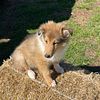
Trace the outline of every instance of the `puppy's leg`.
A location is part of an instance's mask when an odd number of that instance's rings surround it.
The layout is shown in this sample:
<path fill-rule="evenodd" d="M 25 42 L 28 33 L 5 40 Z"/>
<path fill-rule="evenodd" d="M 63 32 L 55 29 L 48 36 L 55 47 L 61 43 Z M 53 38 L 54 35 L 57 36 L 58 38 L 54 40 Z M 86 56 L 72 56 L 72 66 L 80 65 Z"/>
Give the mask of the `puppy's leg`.
<path fill-rule="evenodd" d="M 30 79 L 34 80 L 36 75 L 35 74 L 34 69 L 35 68 L 33 63 L 32 65 L 32 61 L 34 63 L 30 55 L 30 59 L 27 59 L 26 62 L 29 67 L 30 68 L 26 71 Z"/>
<path fill-rule="evenodd" d="M 64 73 L 64 69 L 61 67 L 60 66 L 57 62 L 55 65 L 54 63 L 54 68 L 57 73 L 62 73 L 60 74 Z"/>
<path fill-rule="evenodd" d="M 27 65 L 23 54 L 19 51 L 15 52 L 14 53 L 12 56 L 13 64 L 13 68 L 18 71 L 22 73 L 27 71 L 28 70 L 28 66 Z"/>
<path fill-rule="evenodd" d="M 39 71 L 41 72 L 45 80 L 48 85 L 48 86 L 52 87 L 50 86 L 55 87 L 56 85 L 56 84 L 55 80 L 52 79 L 50 74 L 48 66 L 42 63 L 42 66 L 41 64 L 39 65 L 38 66 Z"/>
<path fill-rule="evenodd" d="M 33 80 L 35 79 L 35 75 L 36 76 L 34 71 L 30 69 L 30 70 L 27 71 L 28 76 Z"/>

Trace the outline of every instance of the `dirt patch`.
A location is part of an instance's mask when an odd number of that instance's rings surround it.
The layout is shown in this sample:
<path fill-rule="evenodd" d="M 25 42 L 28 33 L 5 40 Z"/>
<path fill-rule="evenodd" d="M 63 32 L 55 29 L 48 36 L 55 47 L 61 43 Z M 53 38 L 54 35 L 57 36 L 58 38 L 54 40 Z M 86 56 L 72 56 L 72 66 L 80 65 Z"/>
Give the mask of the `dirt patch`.
<path fill-rule="evenodd" d="M 100 56 L 96 57 L 95 59 L 91 64 L 92 66 L 96 66 L 100 67 Z"/>
<path fill-rule="evenodd" d="M 56 79 L 57 83 L 58 83 L 56 87 L 54 88 L 49 88 L 44 84 L 44 80 L 43 82 L 41 82 L 42 78 L 41 80 L 37 78 L 37 79 L 33 81 L 28 78 L 28 76 L 17 72 L 12 69 L 11 69 L 10 65 L 11 66 L 10 60 L 8 60 L 4 62 L 4 63 L 0 68 L 0 99 L 3 100 L 12 100 L 10 99 L 17 100 L 100 100 L 100 75 L 98 74 L 94 74 L 92 73 L 88 74 L 84 74 L 83 71 L 80 70 L 76 71 L 68 71 L 62 76 L 63 75 L 59 75 Z M 68 67 L 67 65 L 66 67 Z"/>
<path fill-rule="evenodd" d="M 100 65 L 100 56 L 98 57 L 97 57 L 94 63 L 95 66 Z"/>
<path fill-rule="evenodd" d="M 83 9 L 82 10 L 78 10 L 73 13 L 73 15 L 74 21 L 78 23 L 79 25 L 84 26 L 88 21 L 90 19 L 91 13 L 90 11 Z"/>
<path fill-rule="evenodd" d="M 87 23 L 91 16 L 93 12 L 93 8 L 94 9 L 100 6 L 100 1 L 96 0 L 98 1 L 95 1 L 93 4 L 92 2 L 90 8 L 78 9 L 75 11 L 73 13 L 74 20 L 80 25 L 83 26 Z M 83 2 L 84 4 L 84 0 L 77 0 L 77 4 L 76 2 L 77 8 L 79 4 L 80 6 Z"/>
<path fill-rule="evenodd" d="M 98 1 L 94 4 L 95 6 L 96 7 L 100 7 L 100 1 Z"/>
<path fill-rule="evenodd" d="M 85 42 L 87 42 L 89 44 L 98 45 L 98 43 L 95 37 L 93 36 L 89 36 L 91 37 L 87 37 L 85 40 Z"/>
<path fill-rule="evenodd" d="M 90 44 L 91 45 L 95 45 L 96 47 L 96 44 L 98 48 L 99 46 L 97 39 L 93 36 L 88 36 L 90 37 L 87 37 L 80 39 L 80 43 L 81 42 L 85 43 L 89 45 Z"/>
<path fill-rule="evenodd" d="M 86 49 L 85 54 L 86 57 L 91 58 L 95 58 L 96 54 L 95 50 L 91 49 L 87 48 L 89 49 Z"/>
<path fill-rule="evenodd" d="M 90 65 L 95 66 L 100 66 L 100 55 L 96 53 L 98 52 L 96 51 L 99 51 L 100 47 L 98 40 L 93 36 L 91 36 L 80 40 L 80 42 L 82 42 L 89 45 L 86 49 L 85 52 L 85 56 L 89 58 L 89 59 L 93 59 L 91 63 L 90 64 Z"/>

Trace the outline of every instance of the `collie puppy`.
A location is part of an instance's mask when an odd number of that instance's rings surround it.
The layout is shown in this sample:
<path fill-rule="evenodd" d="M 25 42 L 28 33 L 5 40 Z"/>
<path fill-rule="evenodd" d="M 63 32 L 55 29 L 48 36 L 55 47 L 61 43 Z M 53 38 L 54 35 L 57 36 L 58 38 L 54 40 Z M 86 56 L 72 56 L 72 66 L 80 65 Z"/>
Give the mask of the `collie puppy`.
<path fill-rule="evenodd" d="M 68 42 L 70 38 L 72 31 L 71 29 L 66 28 L 66 25 L 62 23 L 57 23 L 52 21 L 48 21 L 47 23 L 40 25 L 39 29 L 37 31 L 34 35 L 31 35 L 22 42 L 15 50 L 12 54 L 11 56 L 13 60 L 13 67 L 17 70 L 21 72 L 27 72 L 28 75 L 32 80 L 35 79 L 35 72 L 32 70 L 31 69 L 37 68 L 39 71 L 43 76 L 48 86 L 50 86 L 54 87 L 56 84 L 55 80 L 52 79 L 51 76 L 49 68 L 52 64 L 55 71 L 57 71 L 59 73 L 64 73 L 64 69 L 61 67 L 60 67 L 59 63 L 64 54 L 66 48 L 68 44 Z"/>

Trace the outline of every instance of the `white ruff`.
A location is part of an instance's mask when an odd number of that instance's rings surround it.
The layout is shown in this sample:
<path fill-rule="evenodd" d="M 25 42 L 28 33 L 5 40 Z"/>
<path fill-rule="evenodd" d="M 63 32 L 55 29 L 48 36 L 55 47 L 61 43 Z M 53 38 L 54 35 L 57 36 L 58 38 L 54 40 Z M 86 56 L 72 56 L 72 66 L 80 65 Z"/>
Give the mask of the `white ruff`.
<path fill-rule="evenodd" d="M 65 49 L 58 49 L 52 57 L 48 59 L 49 61 L 53 62 L 60 61 L 64 55 Z"/>
<path fill-rule="evenodd" d="M 43 37 L 37 37 L 38 38 L 39 47 L 41 52 L 42 51 L 42 53 L 44 54 L 44 51 L 45 51 L 45 46 L 44 46 L 44 43 L 41 40 L 43 40 Z M 40 39 L 41 39 L 41 40 Z"/>

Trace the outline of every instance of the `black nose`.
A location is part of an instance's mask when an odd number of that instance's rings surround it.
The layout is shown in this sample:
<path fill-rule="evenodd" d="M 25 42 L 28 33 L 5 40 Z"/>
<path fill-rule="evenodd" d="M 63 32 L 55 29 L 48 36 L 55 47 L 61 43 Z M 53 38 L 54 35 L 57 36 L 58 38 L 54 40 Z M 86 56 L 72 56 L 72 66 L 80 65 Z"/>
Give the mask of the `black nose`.
<path fill-rule="evenodd" d="M 46 58 L 50 58 L 51 56 L 49 54 L 45 54 L 45 56 Z"/>

